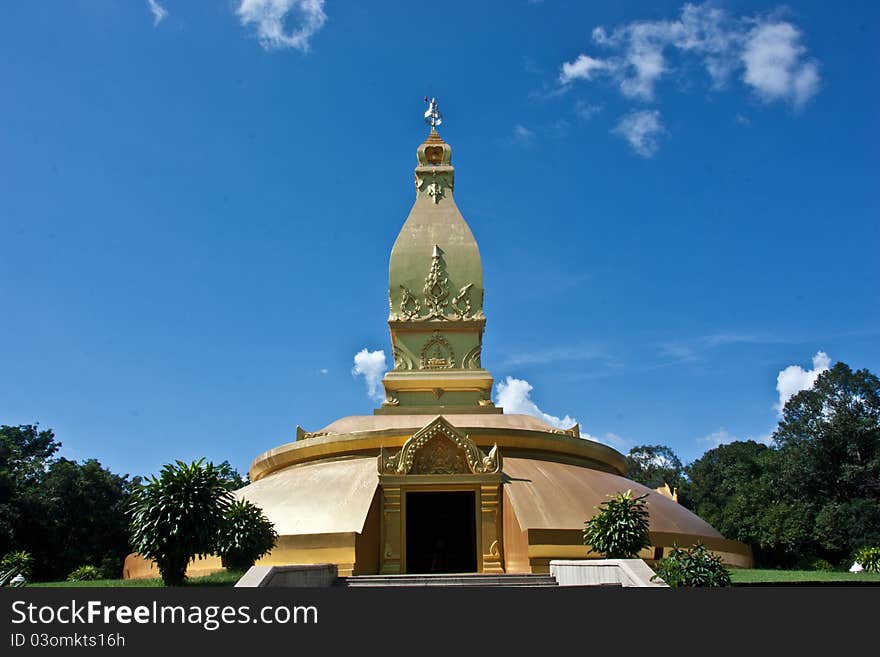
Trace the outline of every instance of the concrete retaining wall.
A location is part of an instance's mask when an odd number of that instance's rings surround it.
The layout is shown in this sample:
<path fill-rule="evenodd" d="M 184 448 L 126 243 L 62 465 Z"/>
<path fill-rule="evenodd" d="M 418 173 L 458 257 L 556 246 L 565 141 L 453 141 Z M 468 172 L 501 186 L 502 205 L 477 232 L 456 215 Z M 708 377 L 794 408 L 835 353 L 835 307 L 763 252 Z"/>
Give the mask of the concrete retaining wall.
<path fill-rule="evenodd" d="M 311 588 L 332 586 L 338 578 L 338 569 L 336 564 L 309 564 L 307 565 L 253 566 L 249 569 L 236 584 L 235 587 L 307 587 Z"/>
<path fill-rule="evenodd" d="M 665 583 L 660 580 L 651 581 L 651 577 L 655 575 L 654 571 L 641 559 L 599 559 L 595 560 L 550 560 L 550 572 L 556 579 L 560 586 L 580 586 L 610 584 L 620 584 L 624 587 L 668 587 Z"/>

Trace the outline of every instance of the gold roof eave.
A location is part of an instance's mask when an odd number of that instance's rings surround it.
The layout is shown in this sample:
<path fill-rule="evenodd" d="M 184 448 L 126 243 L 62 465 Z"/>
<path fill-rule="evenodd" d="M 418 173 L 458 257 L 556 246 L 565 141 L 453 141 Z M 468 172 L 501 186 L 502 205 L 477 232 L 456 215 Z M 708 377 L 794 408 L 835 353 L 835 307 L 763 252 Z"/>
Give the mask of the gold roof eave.
<path fill-rule="evenodd" d="M 276 471 L 301 463 L 327 459 L 336 459 L 373 453 L 385 448 L 401 448 L 417 429 L 390 428 L 341 434 L 313 435 L 269 450 L 255 458 L 248 473 L 252 481 L 257 481 Z M 609 446 L 587 439 L 574 437 L 560 432 L 494 427 L 478 427 L 456 426 L 458 430 L 468 435 L 478 445 L 490 447 L 494 444 L 505 450 L 527 451 L 536 454 L 545 454 L 549 457 L 567 457 L 581 461 L 586 465 L 624 474 L 626 470 L 625 457 Z"/>

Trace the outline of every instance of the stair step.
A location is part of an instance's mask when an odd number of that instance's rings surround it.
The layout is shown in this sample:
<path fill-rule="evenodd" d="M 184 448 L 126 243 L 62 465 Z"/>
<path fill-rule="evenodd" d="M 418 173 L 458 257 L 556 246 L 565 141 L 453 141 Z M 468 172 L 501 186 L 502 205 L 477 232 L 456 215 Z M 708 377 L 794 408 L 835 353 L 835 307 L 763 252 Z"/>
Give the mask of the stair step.
<path fill-rule="evenodd" d="M 556 579 L 549 575 L 515 574 L 510 575 L 462 574 L 426 574 L 422 575 L 406 574 L 399 575 L 363 575 L 340 578 L 339 585 L 351 587 L 508 587 L 530 588 L 541 587 L 554 587 L 558 586 Z"/>

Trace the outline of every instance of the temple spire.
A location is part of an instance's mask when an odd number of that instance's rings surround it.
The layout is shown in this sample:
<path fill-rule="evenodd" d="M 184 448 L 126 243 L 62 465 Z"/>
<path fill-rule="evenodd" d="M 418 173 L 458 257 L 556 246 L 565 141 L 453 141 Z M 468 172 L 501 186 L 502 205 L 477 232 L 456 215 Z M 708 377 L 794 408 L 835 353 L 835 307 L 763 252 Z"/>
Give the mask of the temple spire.
<path fill-rule="evenodd" d="M 454 199 L 455 172 L 451 162 L 452 150 L 435 129 L 443 121 L 435 98 L 426 99 L 425 122 L 432 127 L 429 136 L 418 146 L 415 173 L 416 199 L 392 249 L 389 267 L 389 325 L 395 366 L 382 379 L 387 398 L 376 414 L 411 413 L 500 413 L 491 400 L 492 377 L 481 365 L 482 336 L 484 328 L 482 267 L 478 246 Z"/>

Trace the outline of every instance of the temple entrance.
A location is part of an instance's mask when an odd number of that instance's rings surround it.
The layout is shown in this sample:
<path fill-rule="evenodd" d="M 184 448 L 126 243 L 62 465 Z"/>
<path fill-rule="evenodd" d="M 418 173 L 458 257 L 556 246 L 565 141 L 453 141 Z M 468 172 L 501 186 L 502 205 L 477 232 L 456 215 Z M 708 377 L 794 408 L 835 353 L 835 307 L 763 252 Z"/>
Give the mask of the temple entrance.
<path fill-rule="evenodd" d="M 406 492 L 406 573 L 472 573 L 477 571 L 475 512 L 475 495 L 473 491 L 455 491 L 451 492 Z"/>

